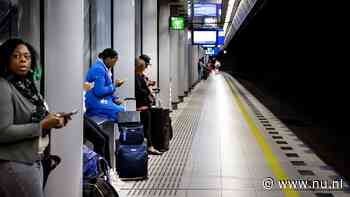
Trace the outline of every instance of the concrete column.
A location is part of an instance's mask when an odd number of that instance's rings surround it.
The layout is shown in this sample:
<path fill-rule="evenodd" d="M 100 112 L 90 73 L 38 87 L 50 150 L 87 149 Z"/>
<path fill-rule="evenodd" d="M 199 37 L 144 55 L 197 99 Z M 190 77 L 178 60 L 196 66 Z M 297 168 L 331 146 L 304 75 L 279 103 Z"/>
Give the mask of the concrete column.
<path fill-rule="evenodd" d="M 142 7 L 142 24 L 143 22 L 142 29 L 142 53 L 150 56 L 152 65 L 150 69 L 151 75 L 151 79 L 157 81 L 158 84 L 158 56 L 157 51 L 158 47 L 157 22 L 157 16 L 158 12 L 157 5 L 157 0 L 143 0 Z"/>
<path fill-rule="evenodd" d="M 126 80 L 125 84 L 117 90 L 118 96 L 125 97 L 134 97 L 135 93 L 134 81 L 135 51 L 135 0 L 115 0 L 114 3 L 114 47 L 119 54 L 119 60 L 118 64 L 114 67 L 114 78 Z"/>
<path fill-rule="evenodd" d="M 83 92 L 82 88 L 83 80 L 83 38 L 84 34 L 83 23 L 83 0 L 47 0 L 45 3 L 45 94 L 47 102 L 52 112 L 68 112 L 74 109 L 79 109 L 79 113 L 73 117 L 72 121 L 65 128 L 58 130 L 53 130 L 51 137 L 51 153 L 59 155 L 62 159 L 61 163 L 50 175 L 46 188 L 46 196 L 55 197 L 69 196 L 70 197 L 82 197 L 82 155 L 83 133 L 83 118 L 82 114 L 83 98 Z"/>
<path fill-rule="evenodd" d="M 185 49 L 184 54 L 184 59 L 185 65 L 184 63 L 185 71 L 184 75 L 185 79 L 184 88 L 186 94 L 189 90 L 189 86 L 190 88 L 189 81 L 189 75 L 191 67 L 189 66 L 191 65 L 189 61 L 189 47 L 187 29 L 184 33 L 184 44 Z"/>
<path fill-rule="evenodd" d="M 169 5 L 167 0 L 159 0 L 160 5 L 159 14 L 159 70 L 159 80 L 160 96 L 162 103 L 163 107 L 169 109 L 171 108 L 170 89 L 170 42 L 169 25 L 169 21 L 168 21 L 170 14 L 170 10 Z"/>
<path fill-rule="evenodd" d="M 194 59 L 193 56 L 194 55 L 193 50 L 193 48 L 190 44 L 189 49 L 189 53 L 190 57 L 189 55 L 190 69 L 190 86 L 191 88 L 194 83 L 195 83 L 194 74 L 195 70 L 194 72 L 194 67 L 195 65 L 193 59 Z"/>
<path fill-rule="evenodd" d="M 194 70 L 193 65 L 193 57 L 192 46 L 190 42 L 188 41 L 187 40 L 188 44 L 188 62 L 189 66 L 188 64 L 189 70 L 188 76 L 189 80 L 189 87 L 192 87 L 193 81 L 193 74 Z"/>
<path fill-rule="evenodd" d="M 198 51 L 198 46 L 194 46 L 193 45 L 192 50 L 194 54 L 194 57 L 193 62 L 197 63 L 198 59 L 202 56 L 199 56 Z M 198 80 L 198 65 L 194 65 L 194 82 L 197 82 Z"/>
<path fill-rule="evenodd" d="M 187 37 L 188 56 L 188 65 L 189 69 L 188 78 L 189 88 L 191 88 L 194 83 L 194 79 L 193 75 L 194 71 L 194 66 L 197 64 L 194 64 L 193 59 L 193 53 L 191 39 L 190 37 Z M 190 31 L 189 32 L 190 34 Z"/>
<path fill-rule="evenodd" d="M 179 37 L 178 34 L 180 34 L 176 31 L 170 31 L 170 70 L 171 76 L 170 74 L 171 90 L 171 101 L 172 103 L 176 103 L 179 101 L 178 96 L 178 69 L 179 65 L 178 56 L 178 41 Z"/>
<path fill-rule="evenodd" d="M 183 54 L 182 41 L 182 37 L 181 32 L 176 32 L 178 33 L 178 37 L 177 50 L 178 51 L 177 56 L 178 61 L 177 70 L 177 79 L 178 77 L 177 84 L 177 96 L 179 97 L 183 96 L 182 90 L 183 76 L 183 58 L 182 60 Z"/>
<path fill-rule="evenodd" d="M 185 63 L 184 59 L 185 53 L 184 33 L 183 31 L 179 31 L 178 33 L 179 35 L 178 44 L 177 48 L 178 46 L 178 82 L 177 80 L 178 86 L 178 95 L 179 97 L 183 97 L 185 92 L 184 87 L 185 79 L 184 75 L 185 71 Z"/>
<path fill-rule="evenodd" d="M 192 64 L 193 72 L 193 76 L 192 74 L 193 80 L 192 84 L 195 84 L 193 83 L 197 82 L 198 78 L 198 65 L 197 65 L 199 58 L 198 50 L 198 46 L 194 45 L 191 47 L 192 53 L 193 54 L 192 57 L 193 66 Z"/>
<path fill-rule="evenodd" d="M 187 36 L 187 31 L 184 32 L 184 38 L 183 36 L 184 42 L 183 40 L 184 44 L 184 79 L 185 77 L 184 82 L 184 92 L 187 93 L 189 88 L 188 83 L 188 75 L 189 71 L 190 67 L 189 69 L 188 55 L 188 51 Z"/>

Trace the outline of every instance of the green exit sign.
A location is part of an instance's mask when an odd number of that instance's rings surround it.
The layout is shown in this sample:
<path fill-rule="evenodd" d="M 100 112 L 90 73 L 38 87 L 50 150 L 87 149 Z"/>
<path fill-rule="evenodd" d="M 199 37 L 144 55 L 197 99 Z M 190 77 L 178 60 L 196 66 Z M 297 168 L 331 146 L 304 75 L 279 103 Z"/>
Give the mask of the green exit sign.
<path fill-rule="evenodd" d="M 184 17 L 170 17 L 170 29 L 173 30 L 184 30 L 185 28 L 185 21 Z"/>

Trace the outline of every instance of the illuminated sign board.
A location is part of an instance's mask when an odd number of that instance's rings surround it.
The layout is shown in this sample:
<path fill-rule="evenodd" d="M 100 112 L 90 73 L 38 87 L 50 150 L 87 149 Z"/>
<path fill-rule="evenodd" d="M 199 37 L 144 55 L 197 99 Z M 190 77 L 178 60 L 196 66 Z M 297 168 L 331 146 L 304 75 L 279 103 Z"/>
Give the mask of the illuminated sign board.
<path fill-rule="evenodd" d="M 195 45 L 216 45 L 217 41 L 217 31 L 215 30 L 193 30 L 192 33 L 192 44 Z"/>
<path fill-rule="evenodd" d="M 184 30 L 185 28 L 185 21 L 184 17 L 170 17 L 170 29 L 173 30 Z"/>

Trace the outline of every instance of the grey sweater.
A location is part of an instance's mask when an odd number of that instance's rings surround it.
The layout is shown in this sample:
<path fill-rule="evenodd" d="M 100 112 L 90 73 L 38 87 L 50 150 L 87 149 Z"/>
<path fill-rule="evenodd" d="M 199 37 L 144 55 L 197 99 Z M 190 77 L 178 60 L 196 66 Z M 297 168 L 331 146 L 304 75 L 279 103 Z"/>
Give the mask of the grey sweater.
<path fill-rule="evenodd" d="M 39 137 L 42 133 L 41 123 L 32 123 L 31 120 L 32 113 L 35 111 L 36 107 L 18 91 L 13 85 L 3 78 L 0 77 L 0 160 L 6 160 L 23 162 L 28 163 L 32 163 L 40 159 L 39 148 Z"/>

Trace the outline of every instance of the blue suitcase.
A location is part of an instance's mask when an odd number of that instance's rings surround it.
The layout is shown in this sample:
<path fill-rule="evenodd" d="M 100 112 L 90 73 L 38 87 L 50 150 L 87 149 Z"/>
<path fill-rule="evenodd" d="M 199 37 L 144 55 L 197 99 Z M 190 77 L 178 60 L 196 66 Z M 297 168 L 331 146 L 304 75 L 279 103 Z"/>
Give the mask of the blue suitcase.
<path fill-rule="evenodd" d="M 143 125 L 140 123 L 135 123 L 133 124 L 123 124 L 119 126 L 120 133 L 119 140 L 120 144 L 127 145 L 133 145 L 142 144 L 144 141 L 144 134 Z"/>
<path fill-rule="evenodd" d="M 120 144 L 118 147 L 117 153 L 118 157 L 117 164 L 117 171 L 120 179 L 123 180 L 138 180 L 147 179 L 148 175 L 148 156 L 147 147 L 146 143 L 140 143 L 142 144 L 134 145 L 126 145 Z"/>

